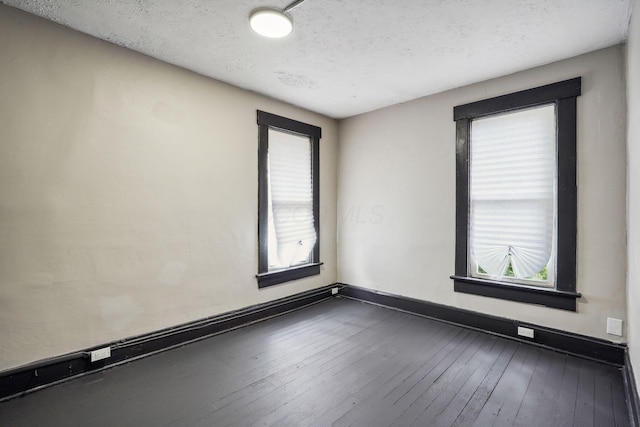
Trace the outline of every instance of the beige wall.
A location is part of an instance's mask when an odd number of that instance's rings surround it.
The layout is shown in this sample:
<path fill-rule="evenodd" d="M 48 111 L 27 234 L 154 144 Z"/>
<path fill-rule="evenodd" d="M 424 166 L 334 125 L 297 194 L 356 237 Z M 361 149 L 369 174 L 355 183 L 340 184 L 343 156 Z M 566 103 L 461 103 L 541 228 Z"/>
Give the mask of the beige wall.
<path fill-rule="evenodd" d="M 640 74 L 640 0 L 635 0 L 630 27 L 627 48 L 627 93 L 628 123 L 627 127 L 628 149 L 628 229 L 627 233 L 628 245 L 628 287 L 627 291 L 629 352 L 635 372 L 637 382 L 640 388 L 640 120 L 640 83 L 637 78 Z"/>
<path fill-rule="evenodd" d="M 626 318 L 625 271 L 625 108 L 624 57 L 620 46 L 473 85 L 340 121 L 340 149 L 336 121 L 226 85 L 0 5 L 0 295 L 0 370 L 292 294 L 338 281 L 612 340 L 617 339 L 605 333 L 606 317 Z M 583 96 L 578 99 L 578 174 L 579 192 L 578 291 L 583 294 L 576 313 L 455 293 L 449 276 L 454 268 L 455 156 L 453 106 L 577 76 L 583 76 Z M 321 257 L 323 262 L 322 275 L 259 291 L 254 277 L 257 266 L 257 145 L 256 108 L 321 126 Z M 629 322 L 637 324 L 640 299 L 637 211 L 640 195 L 634 174 L 640 166 L 639 126 L 629 119 L 629 287 Z M 640 22 L 634 16 L 628 48 L 628 76 L 638 75 Z M 635 117 L 640 97 L 637 84 L 629 78 L 629 117 Z M 640 331 L 630 327 L 629 338 L 634 366 L 640 365 L 635 343 L 640 341 Z M 341 262 L 336 275 L 336 224 Z"/>
<path fill-rule="evenodd" d="M 336 187 L 337 123 L 328 118 L 234 88 L 0 5 L 0 370 L 52 356 L 194 320 L 336 282 Z M 322 275 L 262 290 L 257 289 L 257 141 L 256 108 L 322 127 L 321 154 L 321 259 L 324 263 Z"/>
<path fill-rule="evenodd" d="M 527 71 L 453 90 L 340 121 L 338 228 L 338 280 L 342 282 L 484 313 L 533 323 L 615 341 L 621 339 L 605 334 L 607 316 L 626 320 L 625 173 L 625 92 L 623 47 L 617 46 Z M 453 292 L 453 284 L 449 277 L 454 271 L 455 223 L 455 126 L 453 118 L 453 106 L 576 77 L 583 77 L 582 96 L 578 98 L 578 196 L 577 289 L 584 296 L 579 300 L 577 313 Z"/>

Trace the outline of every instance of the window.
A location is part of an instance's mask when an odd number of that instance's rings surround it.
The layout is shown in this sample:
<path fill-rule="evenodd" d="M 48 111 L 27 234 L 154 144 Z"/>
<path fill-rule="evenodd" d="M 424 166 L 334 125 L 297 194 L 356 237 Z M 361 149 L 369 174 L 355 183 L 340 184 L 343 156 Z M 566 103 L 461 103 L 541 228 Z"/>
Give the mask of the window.
<path fill-rule="evenodd" d="M 257 120 L 259 127 L 259 220 L 258 228 L 259 256 L 258 286 L 262 288 L 320 273 L 319 250 L 319 142 L 321 135 L 321 128 L 261 111 L 257 111 Z"/>
<path fill-rule="evenodd" d="M 456 192 L 456 262 L 454 279 L 454 291 L 543 305 L 574 311 L 580 294 L 576 292 L 576 220 L 577 206 L 576 183 L 576 98 L 581 94 L 581 77 L 570 80 L 455 107 L 457 172 Z"/>
<path fill-rule="evenodd" d="M 555 105 L 547 105 L 476 119 L 471 122 L 469 193 L 469 258 L 470 276 L 543 286 L 552 286 L 555 269 L 554 241 L 556 218 L 555 190 L 556 162 Z"/>

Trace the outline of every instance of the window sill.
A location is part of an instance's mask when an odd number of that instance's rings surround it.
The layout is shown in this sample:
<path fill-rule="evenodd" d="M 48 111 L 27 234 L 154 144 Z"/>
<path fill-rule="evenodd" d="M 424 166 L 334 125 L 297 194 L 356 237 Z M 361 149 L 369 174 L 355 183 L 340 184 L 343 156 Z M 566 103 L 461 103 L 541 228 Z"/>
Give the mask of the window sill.
<path fill-rule="evenodd" d="M 305 265 L 284 270 L 262 273 L 256 275 L 258 282 L 258 288 L 263 288 L 275 285 L 302 278 L 320 274 L 320 267 L 323 263 L 319 263 L 305 264 Z"/>
<path fill-rule="evenodd" d="M 518 285 L 502 282 L 454 275 L 450 278 L 454 280 L 454 291 L 489 297 L 502 299 L 526 303 L 543 305 L 548 307 L 572 311 L 576 311 L 576 299 L 581 297 L 580 293 L 523 285 Z"/>

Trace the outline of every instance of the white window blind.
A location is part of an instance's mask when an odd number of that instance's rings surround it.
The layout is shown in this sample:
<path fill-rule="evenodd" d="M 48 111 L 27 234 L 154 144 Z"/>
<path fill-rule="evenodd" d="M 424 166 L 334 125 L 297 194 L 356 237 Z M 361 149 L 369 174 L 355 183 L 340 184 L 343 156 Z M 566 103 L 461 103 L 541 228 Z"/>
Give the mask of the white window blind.
<path fill-rule="evenodd" d="M 314 226 L 313 209 L 313 193 L 311 167 L 311 144 L 309 138 L 269 129 L 268 141 L 269 213 L 269 245 L 268 249 L 269 269 L 274 270 L 307 263 L 317 238 Z"/>
<path fill-rule="evenodd" d="M 515 278 L 528 278 L 540 272 L 551 261 L 555 232 L 556 156 L 555 105 L 548 105 L 505 114 L 473 120 L 471 125 L 470 180 L 470 217 L 469 244 L 471 255 L 476 264 L 490 276 L 503 277 L 510 261 Z"/>

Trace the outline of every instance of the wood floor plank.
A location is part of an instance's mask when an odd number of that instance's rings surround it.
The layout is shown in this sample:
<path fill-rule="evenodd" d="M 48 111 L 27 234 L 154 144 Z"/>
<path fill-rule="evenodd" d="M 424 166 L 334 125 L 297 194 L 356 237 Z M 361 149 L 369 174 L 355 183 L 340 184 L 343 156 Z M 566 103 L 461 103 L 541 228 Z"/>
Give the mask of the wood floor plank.
<path fill-rule="evenodd" d="M 403 348 L 408 344 L 404 332 L 400 335 L 398 329 L 385 340 L 376 343 L 357 353 L 347 361 L 342 360 L 334 362 L 331 370 L 327 371 L 326 375 L 319 377 L 317 382 L 307 382 L 298 390 L 295 399 L 289 402 L 298 404 L 307 400 L 317 400 L 318 396 L 317 389 L 322 389 L 326 386 L 330 389 L 335 390 L 335 394 L 339 395 L 347 391 L 344 387 L 349 387 L 348 391 L 357 390 L 381 377 L 386 378 L 390 373 L 389 369 L 393 368 L 400 359 L 396 348 Z"/>
<path fill-rule="evenodd" d="M 451 341 L 427 364 L 420 368 L 415 374 L 411 376 L 410 380 L 406 381 L 384 398 L 391 404 L 384 413 L 380 414 L 379 421 L 382 425 L 391 425 L 399 419 L 408 411 L 418 410 L 410 406 L 422 396 L 425 390 L 425 386 L 432 384 L 445 373 L 445 371 L 461 357 L 465 357 L 467 349 L 475 342 L 483 338 L 473 331 L 466 331 L 465 335 L 460 333 L 459 338 Z M 339 419 L 336 425 L 342 425 Z"/>
<path fill-rule="evenodd" d="M 285 351 L 271 351 L 272 354 L 254 361 L 248 365 L 234 361 L 227 364 L 223 370 L 214 372 L 201 371 L 198 377 L 192 380 L 201 394 L 202 407 L 199 412 L 209 413 L 224 407 L 231 401 L 244 398 L 248 395 L 267 392 L 273 387 L 268 378 L 276 376 L 283 372 L 290 372 L 294 375 L 297 368 L 313 362 L 316 358 L 331 355 L 332 351 L 339 351 L 344 348 L 353 347 L 357 348 L 358 342 L 352 340 L 353 331 L 346 335 L 342 333 L 336 334 L 337 339 L 330 343 L 319 341 L 314 342 L 312 347 L 297 348 L 295 355 Z M 223 386 L 212 389 L 207 384 L 219 384 Z M 384 321 L 384 315 L 377 320 Z M 302 336 L 301 341 L 307 342 Z M 284 357 L 279 353 L 285 353 Z"/>
<path fill-rule="evenodd" d="M 427 366 L 432 366 L 441 359 L 442 349 L 461 339 L 463 331 L 450 325 L 434 323 L 436 327 L 441 328 L 442 333 L 429 340 L 420 340 L 416 343 L 422 346 L 403 353 L 407 356 L 404 360 L 406 364 L 392 380 L 367 394 L 361 392 L 352 396 L 350 400 L 339 405 L 314 422 L 313 425 L 330 425 L 335 423 L 339 420 L 341 425 L 374 425 L 382 422 L 378 408 L 392 406 L 392 394 L 399 386 L 411 383 L 416 375 Z"/>
<path fill-rule="evenodd" d="M 231 402 L 212 412 L 203 418 L 218 425 L 232 424 L 235 419 L 243 419 L 243 424 L 250 424 L 256 418 L 268 411 L 295 392 L 300 386 L 334 373 L 352 364 L 357 363 L 386 342 L 400 334 L 404 324 L 401 320 L 399 313 L 392 312 L 387 318 L 370 326 L 346 340 L 344 348 L 339 351 L 331 352 L 323 350 L 312 358 L 307 358 L 299 362 L 296 369 L 282 369 L 260 380 L 260 382 L 267 385 L 266 389 L 257 392 L 252 388 L 239 395 L 234 396 Z M 363 342 L 367 347 L 363 348 Z M 317 357 L 318 355 L 327 357 Z"/>
<path fill-rule="evenodd" d="M 555 359 L 556 353 L 546 351 L 542 351 L 537 361 L 534 372 L 526 391 L 523 397 L 514 420 L 514 425 L 518 426 L 527 427 L 533 425 L 540 417 L 541 410 L 544 414 L 549 411 L 548 407 L 541 406 L 544 399 L 544 394 L 550 381 L 554 380 L 549 376 L 556 374 L 551 372 Z"/>
<path fill-rule="evenodd" d="M 625 398 L 625 394 L 622 373 L 619 369 L 614 371 L 612 367 L 610 371 L 611 372 L 610 376 L 613 395 L 613 399 L 615 426 L 626 426 L 630 424 L 628 408 Z"/>
<path fill-rule="evenodd" d="M 483 375 L 483 363 L 490 366 L 495 356 L 483 358 L 483 354 L 491 351 L 494 347 L 497 340 L 493 337 L 486 335 L 475 345 L 468 348 L 466 353 L 468 357 L 460 358 L 441 376 L 433 383 L 426 386 L 425 391 L 413 405 L 416 410 L 417 416 L 406 417 L 405 420 L 412 419 L 411 425 L 432 425 L 437 424 L 435 420 L 449 403 L 454 400 L 468 380 L 476 373 Z M 408 415 L 408 410 L 404 415 Z"/>
<path fill-rule="evenodd" d="M 578 384 L 575 408 L 573 416 L 573 426 L 578 427 L 594 427 L 594 414 L 593 407 L 595 399 L 595 379 L 593 371 L 594 365 L 586 360 L 582 360 L 578 362 L 579 364 Z"/>
<path fill-rule="evenodd" d="M 461 330 L 442 323 L 434 322 L 429 330 L 439 331 L 431 338 L 422 331 L 421 338 L 413 341 L 412 346 L 403 349 L 402 356 L 396 359 L 398 367 L 397 374 L 383 384 L 369 384 L 365 387 L 350 394 L 348 399 L 331 399 L 332 402 L 327 404 L 327 411 L 315 420 L 308 420 L 315 425 L 331 425 L 340 419 L 340 423 L 344 425 L 354 424 L 359 425 L 372 425 L 381 420 L 368 420 L 367 417 L 372 414 L 377 414 L 377 408 L 387 404 L 384 400 L 397 384 L 407 381 L 420 367 L 425 365 L 441 347 L 441 344 L 453 340 L 460 334 Z M 366 419 L 361 420 L 362 416 Z"/>
<path fill-rule="evenodd" d="M 523 375 L 520 372 L 527 367 L 527 361 L 532 362 L 535 356 L 535 349 L 525 345 L 520 345 L 483 407 L 474 423 L 476 426 L 494 425 L 505 403 L 510 398 L 511 394 L 526 390 L 530 378 Z"/>
<path fill-rule="evenodd" d="M 570 357 L 565 364 L 565 367 L 560 388 L 560 393 L 558 398 L 555 402 L 555 405 L 553 413 L 554 421 L 555 425 L 569 426 L 573 426 L 573 416 L 575 412 L 575 407 L 578 385 L 578 375 L 579 371 L 576 359 Z"/>
<path fill-rule="evenodd" d="M 347 334 L 351 331 L 359 331 L 360 327 L 337 321 L 333 313 L 340 308 L 340 303 L 331 305 L 333 310 L 328 310 L 327 316 L 316 316 L 312 322 L 308 322 L 303 318 L 291 320 L 291 325 L 280 323 L 287 320 L 280 317 L 259 323 L 243 332 L 243 339 L 238 339 L 236 335 L 222 334 L 216 347 L 215 357 L 225 361 L 237 361 L 241 363 L 254 360 L 256 356 L 263 355 L 265 346 L 280 346 L 286 350 L 276 357 L 288 358 L 286 351 L 298 352 L 298 348 L 292 348 L 292 345 L 306 346 L 312 344 L 317 344 L 318 337 L 334 337 L 333 332 L 337 330 Z M 359 306 L 354 307 L 354 318 L 369 321 L 375 321 L 378 314 L 373 310 L 358 311 L 367 308 L 366 303 Z M 273 332 L 269 329 L 274 323 L 276 328 Z M 250 347 L 242 347 L 246 343 L 251 343 Z M 253 361 L 252 366 L 257 366 Z"/>
<path fill-rule="evenodd" d="M 375 399 L 376 392 L 392 381 L 407 367 L 410 352 L 416 348 L 410 328 L 405 328 L 397 339 L 388 342 L 372 353 L 365 359 L 349 367 L 350 372 L 339 371 L 319 383 L 312 384 L 299 392 L 295 398 L 286 404 L 295 407 L 283 414 L 282 411 L 273 411 L 268 415 L 262 418 L 259 423 L 273 423 L 281 425 L 298 425 L 306 419 L 319 417 L 325 409 L 334 407 L 343 402 L 352 407 L 360 407 L 361 402 Z M 322 397 L 318 391 L 327 389 L 335 391 Z M 421 337 L 428 339 L 430 334 L 426 334 L 422 330 Z"/>
<path fill-rule="evenodd" d="M 538 363 L 541 351 L 539 348 L 530 348 L 527 356 L 520 368 L 517 377 L 512 379 L 508 394 L 505 397 L 494 422 L 494 426 L 512 426 L 522 403 L 524 396 L 532 380 L 535 367 Z"/>
<path fill-rule="evenodd" d="M 491 370 L 499 360 L 508 342 L 493 336 L 494 342 L 490 350 L 480 355 L 479 364 L 470 373 L 466 373 L 462 387 L 456 388 L 449 388 L 447 392 L 438 397 L 439 405 L 438 409 L 431 410 L 434 414 L 428 422 L 434 425 L 445 425 L 449 426 L 453 424 L 467 406 L 471 398 L 483 382 Z M 426 412 L 420 418 L 425 419 Z"/>
<path fill-rule="evenodd" d="M 594 424 L 598 426 L 615 426 L 615 419 L 613 407 L 613 391 L 611 385 L 611 379 L 607 372 L 601 371 L 595 372 L 595 390 L 594 419 Z"/>
<path fill-rule="evenodd" d="M 476 419 L 492 393 L 518 348 L 519 344 L 510 340 L 480 384 L 471 396 L 463 409 L 453 422 L 452 425 L 457 426 L 466 426 L 471 425 Z"/>
<path fill-rule="evenodd" d="M 406 372 L 419 356 L 425 357 L 424 342 L 436 344 L 445 336 L 455 330 L 448 325 L 435 323 L 425 330 L 424 325 L 424 319 L 416 318 L 413 327 L 403 329 L 402 333 L 403 337 L 402 341 L 396 341 L 389 343 L 385 349 L 378 353 L 378 362 L 376 369 L 383 375 L 374 375 L 364 372 L 361 363 L 354 367 L 354 375 L 364 376 L 370 380 L 359 386 L 342 381 L 342 376 L 336 378 L 339 384 L 329 384 L 329 389 L 337 391 L 318 396 L 317 390 L 309 388 L 306 393 L 299 396 L 294 403 L 296 408 L 293 412 L 297 414 L 301 422 L 307 420 L 328 425 L 341 415 L 355 407 L 367 411 L 364 405 L 370 403 L 375 404 L 380 398 L 387 385 L 396 381 Z M 278 423 L 285 422 L 291 417 L 286 417 L 278 420 Z M 394 348 L 387 348 L 390 344 Z"/>
<path fill-rule="evenodd" d="M 16 427 L 41 425 L 54 426 L 263 426 L 360 426 L 364 427 L 417 425 L 456 426 L 516 425 L 531 426 L 629 426 L 621 372 L 613 367 L 394 310 L 346 299 L 334 298 L 290 313 L 208 338 L 204 340 L 84 377 L 0 404 L 0 425 Z"/>

